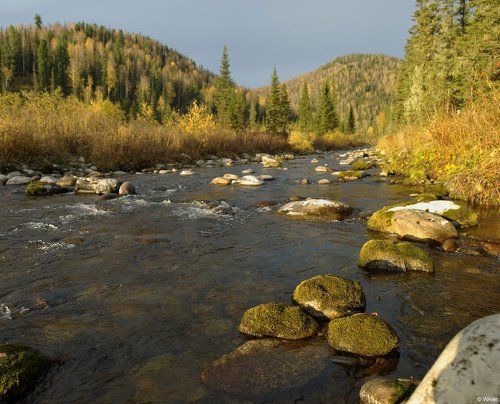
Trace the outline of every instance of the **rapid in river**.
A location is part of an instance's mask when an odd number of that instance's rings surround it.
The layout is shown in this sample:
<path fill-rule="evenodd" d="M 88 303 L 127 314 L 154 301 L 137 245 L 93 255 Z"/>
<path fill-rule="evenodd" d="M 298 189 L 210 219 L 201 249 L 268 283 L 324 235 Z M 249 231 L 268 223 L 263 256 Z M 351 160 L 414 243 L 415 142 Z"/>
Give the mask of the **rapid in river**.
<path fill-rule="evenodd" d="M 36 198 L 27 198 L 22 187 L 0 186 L 0 342 L 21 343 L 59 361 L 28 399 L 37 402 L 222 402 L 261 401 L 357 402 L 361 384 L 376 374 L 422 378 L 450 339 L 470 322 L 499 311 L 500 281 L 496 256 L 473 256 L 422 246 L 436 262 L 436 273 L 392 273 L 370 274 L 357 266 L 359 251 L 366 240 L 390 237 L 367 230 L 366 216 L 384 206 L 406 201 L 419 189 L 389 183 L 390 179 L 372 175 L 355 181 L 318 185 L 317 180 L 333 176 L 316 172 L 309 155 L 284 163 L 288 170 L 262 168 L 258 163 L 221 168 L 197 168 L 192 176 L 181 176 L 177 173 L 129 175 L 119 179 L 134 182 L 138 194 L 111 200 L 100 200 L 98 196 L 67 194 Z M 246 309 L 265 302 L 289 302 L 295 286 L 307 278 L 328 273 L 359 281 L 365 290 L 368 313 L 376 313 L 390 323 L 400 338 L 398 353 L 385 360 L 358 362 L 326 352 L 327 362 L 319 368 L 305 366 L 303 378 L 288 388 L 222 391 L 204 383 L 201 376 L 209 364 L 249 340 L 236 329 Z M 324 198 L 345 202 L 357 210 L 352 218 L 338 222 L 297 221 L 276 213 L 278 206 L 293 196 Z M 249 168 L 276 178 L 258 187 L 208 185 L 213 178 L 229 173 L 239 174 Z M 500 221 L 496 212 L 481 209 L 478 227 L 464 230 L 470 235 L 498 242 Z M 313 362 L 327 348 L 322 335 L 299 343 Z M 320 163 L 340 170 L 338 153 L 326 153 Z M 245 372 L 259 371 L 258 357 Z M 302 178 L 314 180 L 314 184 L 300 185 Z"/>

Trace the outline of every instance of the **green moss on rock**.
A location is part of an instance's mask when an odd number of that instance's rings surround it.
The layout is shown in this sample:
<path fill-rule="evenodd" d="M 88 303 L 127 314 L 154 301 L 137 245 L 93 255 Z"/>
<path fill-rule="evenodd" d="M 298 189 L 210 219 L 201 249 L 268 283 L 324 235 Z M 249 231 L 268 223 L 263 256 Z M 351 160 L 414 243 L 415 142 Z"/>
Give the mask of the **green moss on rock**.
<path fill-rule="evenodd" d="M 17 345 L 0 345 L 0 403 L 13 402 L 18 400 L 33 390 L 40 378 L 44 376 L 54 362 L 39 353 L 26 347 Z"/>
<path fill-rule="evenodd" d="M 352 165 L 353 170 L 358 171 L 362 171 L 371 168 L 371 164 L 365 161 L 361 160 L 356 160 Z"/>
<path fill-rule="evenodd" d="M 437 196 L 431 193 L 421 193 L 415 197 L 415 200 L 418 202 L 427 202 L 435 200 L 438 200 Z"/>
<path fill-rule="evenodd" d="M 349 171 L 340 171 L 337 175 L 339 179 L 349 179 L 353 178 L 357 179 L 362 178 L 364 174 L 363 171 L 351 170 L 347 170 Z"/>
<path fill-rule="evenodd" d="M 310 314 L 316 317 L 329 319 L 341 317 L 364 311 L 366 303 L 365 295 L 359 282 L 328 274 L 313 277 L 300 283 L 296 288 L 293 295 L 293 300 Z"/>
<path fill-rule="evenodd" d="M 360 252 L 358 265 L 369 270 L 423 271 L 424 272 L 434 272 L 434 265 L 432 260 L 428 254 L 422 249 L 409 242 L 397 242 L 389 240 L 371 240 L 364 244 Z"/>
<path fill-rule="evenodd" d="M 398 348 L 398 337 L 392 328 L 388 323 L 374 315 L 361 314 L 357 314 L 352 316 L 331 320 L 328 329 L 327 343 L 334 349 L 341 352 L 346 352 L 357 355 L 372 357 L 386 355 Z"/>
<path fill-rule="evenodd" d="M 264 337 L 271 337 L 295 340 L 310 337 L 317 333 L 319 326 L 313 318 L 296 306 L 288 305 L 280 303 L 267 303 L 252 308 L 245 312 L 241 320 L 238 330 L 243 333 L 252 336 L 261 338 Z"/>
<path fill-rule="evenodd" d="M 441 213 L 442 216 L 452 221 L 457 223 L 460 227 L 470 227 L 477 226 L 478 222 L 478 215 L 467 206 L 466 203 L 454 201 L 455 204 L 461 207 L 458 209 L 450 209 L 445 211 Z"/>
<path fill-rule="evenodd" d="M 38 181 L 32 181 L 27 185 L 26 190 L 26 194 L 29 196 L 44 196 L 65 193 L 70 191 L 66 188 L 58 186 L 59 185 L 50 184 Z"/>

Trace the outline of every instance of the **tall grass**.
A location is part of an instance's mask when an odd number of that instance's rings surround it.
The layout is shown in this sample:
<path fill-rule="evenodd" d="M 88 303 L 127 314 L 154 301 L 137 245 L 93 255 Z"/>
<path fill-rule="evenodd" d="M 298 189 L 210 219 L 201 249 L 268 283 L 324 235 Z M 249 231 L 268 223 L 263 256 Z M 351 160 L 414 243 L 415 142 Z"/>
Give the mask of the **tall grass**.
<path fill-rule="evenodd" d="M 363 143 L 349 135 L 336 130 L 337 131 L 330 132 L 323 135 L 317 135 L 314 133 L 310 133 L 298 131 L 292 131 L 288 138 L 288 142 L 293 151 L 300 153 L 312 153 L 316 150 L 331 150 L 347 148 L 361 145 Z"/>
<path fill-rule="evenodd" d="M 223 156 L 232 156 L 245 153 L 267 152 L 271 153 L 289 149 L 285 138 L 261 133 L 240 133 L 200 123 L 200 131 L 191 130 L 193 115 L 182 118 L 170 126 L 161 125 L 151 120 L 143 118 L 128 122 L 119 107 L 107 101 L 96 102 L 87 104 L 71 97 L 66 98 L 59 94 L 41 94 L 27 93 L 0 95 L 0 167 L 13 167 L 25 164 L 43 167 L 55 163 L 63 164 L 81 155 L 101 169 L 139 169 L 153 166 L 158 163 L 176 162 L 181 153 L 188 153 L 194 160 L 212 154 Z M 204 114 L 198 110 L 194 114 Z"/>
<path fill-rule="evenodd" d="M 447 187 L 452 197 L 468 200 L 476 204 L 500 206 L 500 111 L 499 92 L 497 91 L 459 113 L 449 116 L 438 117 L 427 126 L 409 126 L 402 129 L 399 133 L 381 138 L 377 146 L 386 153 L 391 161 L 389 168 L 397 172 L 417 177 L 421 175 L 436 179 L 447 181 Z"/>

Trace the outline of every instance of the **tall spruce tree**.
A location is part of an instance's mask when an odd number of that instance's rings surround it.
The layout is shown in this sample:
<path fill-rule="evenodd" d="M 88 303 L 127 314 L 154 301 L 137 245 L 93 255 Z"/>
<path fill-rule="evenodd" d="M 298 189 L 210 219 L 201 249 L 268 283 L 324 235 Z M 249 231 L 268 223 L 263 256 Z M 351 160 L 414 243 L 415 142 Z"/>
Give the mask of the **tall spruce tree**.
<path fill-rule="evenodd" d="M 280 106 L 281 98 L 281 91 L 279 79 L 276 68 L 275 66 L 271 78 L 271 83 L 269 95 L 267 99 L 266 108 L 266 128 L 267 132 L 276 134 L 280 133 L 281 125 L 281 110 Z"/>
<path fill-rule="evenodd" d="M 224 45 L 219 74 L 215 81 L 214 103 L 216 110 L 218 122 L 223 126 L 239 129 L 243 127 L 244 121 L 244 114 L 245 104 L 242 95 L 238 92 L 235 84 L 231 76 L 229 58 L 227 49 Z"/>
<path fill-rule="evenodd" d="M 356 131 L 356 125 L 355 121 L 354 112 L 352 106 L 350 106 L 347 120 L 346 129 L 347 133 L 352 134 L 354 134 Z"/>
<path fill-rule="evenodd" d="M 41 39 L 39 43 L 37 54 L 37 64 L 38 70 L 37 74 L 38 82 L 38 87 L 40 91 L 47 91 L 50 85 L 51 77 L 51 69 L 49 57 L 48 43 L 45 39 Z"/>
<path fill-rule="evenodd" d="M 279 106 L 280 126 L 278 132 L 282 135 L 288 135 L 289 126 L 291 118 L 291 110 L 288 92 L 286 85 L 283 83 L 281 86 L 280 99 Z"/>
<path fill-rule="evenodd" d="M 68 94 L 69 92 L 68 73 L 67 73 L 69 66 L 69 55 L 67 49 L 67 45 L 65 41 L 59 40 L 55 51 L 54 60 L 53 73 L 54 71 L 54 80 L 55 86 L 60 88 L 64 94 Z"/>
<path fill-rule="evenodd" d="M 298 110 L 298 126 L 301 131 L 307 132 L 312 130 L 313 118 L 311 103 L 307 81 L 304 81 L 304 84 Z"/>
<path fill-rule="evenodd" d="M 338 127 L 338 119 L 334 102 L 332 96 L 330 92 L 330 88 L 327 82 L 325 82 L 321 90 L 317 113 L 316 114 L 316 129 L 317 133 L 321 135 L 326 133 L 332 131 Z"/>
<path fill-rule="evenodd" d="M 252 99 L 250 103 L 249 118 L 248 123 L 249 127 L 251 130 L 255 130 L 257 128 L 258 124 L 258 118 L 257 103 L 256 101 Z"/>

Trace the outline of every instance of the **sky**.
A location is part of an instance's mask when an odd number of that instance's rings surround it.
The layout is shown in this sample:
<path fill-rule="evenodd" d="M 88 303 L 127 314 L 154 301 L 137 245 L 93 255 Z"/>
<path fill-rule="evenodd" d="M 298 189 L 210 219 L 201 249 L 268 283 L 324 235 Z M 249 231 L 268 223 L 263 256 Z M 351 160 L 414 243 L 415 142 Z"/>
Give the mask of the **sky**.
<path fill-rule="evenodd" d="M 281 79 L 285 80 L 315 69 L 336 57 L 356 53 L 379 53 L 402 57 L 413 11 L 413 0 L 0 0 L 0 26 L 23 23 L 31 23 L 36 12 L 42 16 L 44 23 L 85 21 L 148 35 L 192 58 L 198 64 L 217 73 L 223 46 L 228 46 L 233 78 L 237 83 L 250 87 L 258 87 L 268 84 L 273 67 L 277 67 Z"/>

